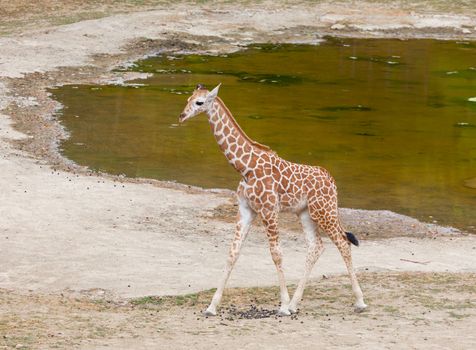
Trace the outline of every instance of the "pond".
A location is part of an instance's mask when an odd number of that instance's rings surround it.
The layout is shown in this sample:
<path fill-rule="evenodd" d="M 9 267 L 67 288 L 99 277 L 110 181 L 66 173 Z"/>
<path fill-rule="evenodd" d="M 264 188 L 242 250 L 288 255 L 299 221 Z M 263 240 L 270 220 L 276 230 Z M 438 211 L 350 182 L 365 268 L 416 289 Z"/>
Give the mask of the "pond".
<path fill-rule="evenodd" d="M 252 138 L 271 147 L 282 157 L 291 161 L 324 166 L 335 178 L 339 188 L 341 206 L 368 209 L 387 209 L 429 221 L 451 225 L 476 233 L 476 44 L 471 42 L 423 40 L 328 39 L 320 45 L 255 45 L 236 53 L 218 56 L 195 55 L 171 56 L 164 54 L 140 61 L 125 70 L 154 73 L 150 79 L 132 82 L 129 86 L 67 86 L 50 90 L 64 106 L 59 116 L 72 136 L 61 145 L 65 156 L 82 165 L 108 173 L 175 181 L 207 188 L 236 188 L 239 178 L 219 151 L 204 115 L 178 126 L 178 117 L 197 82 L 212 88 L 221 81 L 220 95 L 246 133 Z"/>

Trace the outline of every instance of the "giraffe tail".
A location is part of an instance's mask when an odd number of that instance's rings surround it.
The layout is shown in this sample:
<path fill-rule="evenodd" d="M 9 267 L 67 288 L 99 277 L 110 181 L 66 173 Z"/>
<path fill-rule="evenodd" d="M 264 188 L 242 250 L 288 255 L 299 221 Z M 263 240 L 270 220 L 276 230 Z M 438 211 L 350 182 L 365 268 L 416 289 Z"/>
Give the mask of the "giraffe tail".
<path fill-rule="evenodd" d="M 359 242 L 355 235 L 353 233 L 349 232 L 345 232 L 347 240 L 351 243 L 356 246 L 359 246 Z"/>

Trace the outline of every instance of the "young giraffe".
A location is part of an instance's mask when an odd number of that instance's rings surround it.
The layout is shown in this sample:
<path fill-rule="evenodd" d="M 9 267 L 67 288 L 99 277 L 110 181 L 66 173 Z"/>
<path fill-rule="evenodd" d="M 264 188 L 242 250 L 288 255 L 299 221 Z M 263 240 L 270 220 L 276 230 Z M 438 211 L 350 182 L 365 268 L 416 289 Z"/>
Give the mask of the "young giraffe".
<path fill-rule="evenodd" d="M 292 163 L 281 158 L 269 148 L 250 139 L 242 130 L 221 99 L 217 97 L 219 85 L 210 92 L 200 83 L 196 88 L 179 118 L 180 123 L 203 112 L 207 114 L 213 133 L 220 148 L 229 162 L 242 176 L 237 191 L 239 209 L 235 235 L 229 253 L 224 275 L 205 314 L 216 315 L 216 308 L 220 301 L 227 281 L 239 255 L 241 247 L 248 233 L 255 215 L 259 214 L 266 228 L 271 255 L 277 270 L 280 288 L 281 303 L 278 315 L 289 315 L 296 312 L 298 303 L 302 297 L 305 285 L 313 267 L 324 248 L 318 229 L 325 231 L 336 245 L 344 260 L 349 274 L 356 299 L 355 310 L 359 312 L 366 308 L 361 290 L 352 265 L 350 243 L 358 245 L 357 239 L 350 233 L 344 232 L 338 217 L 337 191 L 334 180 L 326 170 L 320 167 Z M 281 209 L 291 210 L 299 216 L 305 233 L 307 244 L 307 252 L 304 275 L 300 280 L 294 295 L 290 300 L 284 277 L 278 231 L 278 214 Z"/>

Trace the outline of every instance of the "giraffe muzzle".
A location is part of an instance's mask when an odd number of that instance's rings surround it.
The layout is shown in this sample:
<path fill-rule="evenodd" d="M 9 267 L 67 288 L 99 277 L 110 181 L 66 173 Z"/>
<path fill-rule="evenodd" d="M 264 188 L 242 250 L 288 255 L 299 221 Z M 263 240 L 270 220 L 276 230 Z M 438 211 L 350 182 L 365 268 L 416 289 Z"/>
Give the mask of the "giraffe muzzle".
<path fill-rule="evenodd" d="M 186 114 L 185 113 L 181 113 L 179 117 L 179 123 L 183 123 L 184 122 L 186 118 Z"/>

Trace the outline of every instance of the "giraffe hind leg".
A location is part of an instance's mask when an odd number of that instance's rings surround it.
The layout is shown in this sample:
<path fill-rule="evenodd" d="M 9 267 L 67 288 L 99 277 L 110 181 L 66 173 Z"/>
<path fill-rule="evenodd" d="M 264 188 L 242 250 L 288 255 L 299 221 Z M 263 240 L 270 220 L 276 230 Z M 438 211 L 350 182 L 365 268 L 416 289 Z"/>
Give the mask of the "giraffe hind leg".
<path fill-rule="evenodd" d="M 326 207 L 323 212 L 322 207 L 317 204 L 317 201 L 313 201 L 309 206 L 311 218 L 318 223 L 319 227 L 327 233 L 340 252 L 346 265 L 352 286 L 352 289 L 356 299 L 354 306 L 356 312 L 362 312 L 367 306 L 364 301 L 363 295 L 354 270 L 352 260 L 350 243 L 355 239 L 359 243 L 353 234 L 347 234 L 340 225 L 338 218 L 337 203 L 331 206 Z"/>

